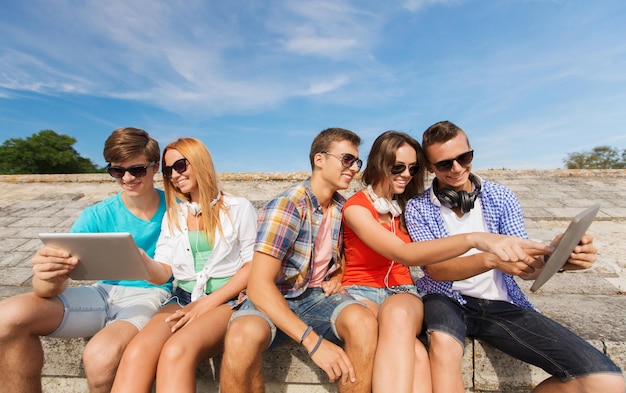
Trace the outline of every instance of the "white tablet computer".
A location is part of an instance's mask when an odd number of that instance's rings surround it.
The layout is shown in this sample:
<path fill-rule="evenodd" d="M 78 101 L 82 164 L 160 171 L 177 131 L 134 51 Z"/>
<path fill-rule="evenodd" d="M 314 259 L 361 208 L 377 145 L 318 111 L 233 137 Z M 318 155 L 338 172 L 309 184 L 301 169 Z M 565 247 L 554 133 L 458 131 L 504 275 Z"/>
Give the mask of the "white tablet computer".
<path fill-rule="evenodd" d="M 149 274 L 136 243 L 130 233 L 40 233 L 39 237 L 46 246 L 67 250 L 72 256 L 79 258 L 79 262 L 69 275 L 72 279 L 79 280 L 144 280 L 149 278 Z"/>
<path fill-rule="evenodd" d="M 555 249 L 548 259 L 545 265 L 529 290 L 533 292 L 537 290 L 555 274 L 559 270 L 560 270 L 567 261 L 569 256 L 589 227 L 600 209 L 600 204 L 595 204 L 575 216 L 569 225 Z"/>

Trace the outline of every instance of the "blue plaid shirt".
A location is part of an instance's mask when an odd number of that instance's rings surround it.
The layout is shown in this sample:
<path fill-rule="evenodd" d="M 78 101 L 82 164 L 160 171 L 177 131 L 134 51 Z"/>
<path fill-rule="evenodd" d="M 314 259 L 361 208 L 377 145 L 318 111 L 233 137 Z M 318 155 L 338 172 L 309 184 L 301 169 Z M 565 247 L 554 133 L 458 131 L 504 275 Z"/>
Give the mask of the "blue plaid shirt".
<path fill-rule="evenodd" d="M 314 248 L 315 240 L 323 218 L 323 210 L 311 189 L 310 178 L 303 183 L 293 186 L 277 196 L 266 204 L 259 216 L 259 223 L 254 251 L 270 255 L 282 261 L 281 273 L 276 280 L 276 285 L 286 298 L 297 297 L 305 291 L 311 279 L 313 271 L 312 263 L 315 259 L 315 252 Z M 333 246 L 332 259 L 329 263 L 328 276 L 340 267 L 343 240 L 342 233 L 341 212 L 345 199 L 340 193 L 335 193 L 327 213 L 330 214 Z"/>
<path fill-rule="evenodd" d="M 522 211 L 518 200 L 511 190 L 502 185 L 487 181 L 483 181 L 479 199 L 486 224 L 490 233 L 510 235 L 528 239 L 524 224 Z M 419 241 L 430 240 L 449 236 L 439 207 L 431 201 L 431 189 L 429 188 L 424 194 L 413 198 L 407 204 L 405 216 L 408 231 L 413 241 Z M 423 267 L 424 276 L 416 282 L 419 291 L 423 294 L 441 294 L 456 299 L 461 305 L 466 303 L 459 292 L 452 289 L 453 281 L 435 281 Z M 520 307 L 536 310 L 511 275 L 503 274 L 504 280 L 508 294 L 514 304 Z"/>

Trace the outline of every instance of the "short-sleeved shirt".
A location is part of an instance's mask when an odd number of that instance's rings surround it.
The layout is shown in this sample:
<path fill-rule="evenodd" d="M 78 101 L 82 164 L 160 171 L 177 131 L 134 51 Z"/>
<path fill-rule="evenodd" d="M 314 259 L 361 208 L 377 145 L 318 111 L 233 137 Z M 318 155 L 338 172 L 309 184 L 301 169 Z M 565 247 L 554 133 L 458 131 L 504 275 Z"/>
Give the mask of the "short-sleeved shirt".
<path fill-rule="evenodd" d="M 282 261 L 280 274 L 276 281 L 277 287 L 286 298 L 297 297 L 305 291 L 311 278 L 313 270 L 312 265 L 315 258 L 314 242 L 324 215 L 322 207 L 311 189 L 310 178 L 305 181 L 290 188 L 278 195 L 266 204 L 259 216 L 258 230 L 254 250 L 269 255 Z M 333 250 L 332 258 L 329 262 L 327 277 L 339 268 L 342 254 L 341 212 L 345 198 L 336 192 L 333 197 L 327 212 L 331 221 Z"/>
<path fill-rule="evenodd" d="M 413 285 L 413 280 L 409 270 L 406 266 L 396 262 L 391 267 L 391 260 L 377 253 L 364 243 L 344 220 L 344 244 L 346 264 L 342 282 L 343 286 L 359 285 L 380 288 L 386 287 L 385 278 L 389 271 L 388 286 Z M 359 191 L 347 200 L 344 209 L 350 206 L 362 206 L 369 210 L 373 217 L 378 220 L 379 215 L 364 191 Z M 411 241 L 410 237 L 406 230 L 401 228 L 400 219 L 394 219 L 395 235 L 406 243 Z M 392 231 L 391 227 L 383 222 L 382 226 L 388 230 Z"/>
<path fill-rule="evenodd" d="M 522 211 L 518 199 L 511 190 L 502 185 L 487 181 L 482 181 L 482 187 L 479 200 L 481 204 L 484 219 L 490 233 L 514 236 L 527 239 L 528 237 L 524 224 Z M 410 236 L 413 241 L 431 240 L 449 236 L 439 206 L 433 201 L 437 200 L 430 187 L 425 193 L 410 200 L 406 206 L 405 219 Z M 424 295 L 429 294 L 441 294 L 455 299 L 462 304 L 466 304 L 459 292 L 452 289 L 452 281 L 446 281 L 440 282 L 433 279 L 423 267 L 425 275 L 416 282 L 419 291 Z M 513 303 L 521 307 L 531 309 L 535 308 L 517 284 L 513 276 L 506 274 L 502 274 L 508 294 Z"/>
<path fill-rule="evenodd" d="M 74 223 L 70 231 L 77 233 L 94 232 L 130 232 L 137 246 L 144 250 L 150 257 L 154 256 L 157 242 L 161 229 L 161 223 L 166 210 L 165 196 L 163 190 L 157 190 L 160 200 L 157 211 L 148 221 L 134 215 L 123 202 L 121 192 L 85 209 Z M 166 290 L 170 291 L 172 287 L 171 282 L 158 286 L 142 280 L 120 280 L 116 281 L 108 280 L 102 282 L 106 284 L 145 288 L 160 287 Z"/>

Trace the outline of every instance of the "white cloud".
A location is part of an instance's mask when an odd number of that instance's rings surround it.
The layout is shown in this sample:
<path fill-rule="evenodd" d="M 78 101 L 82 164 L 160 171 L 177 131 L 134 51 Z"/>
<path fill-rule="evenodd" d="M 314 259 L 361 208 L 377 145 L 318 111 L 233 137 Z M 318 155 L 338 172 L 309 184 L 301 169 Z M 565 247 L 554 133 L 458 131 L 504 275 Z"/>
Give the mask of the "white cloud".
<path fill-rule="evenodd" d="M 329 92 L 334 91 L 348 83 L 348 78 L 345 76 L 339 76 L 331 80 L 325 80 L 311 83 L 309 89 L 303 94 L 310 95 L 316 95 L 323 94 Z"/>
<path fill-rule="evenodd" d="M 355 8 L 348 1 L 323 1 L 301 2 L 289 2 L 285 9 L 281 9 L 269 25 L 268 29 L 276 31 L 281 37 L 283 48 L 288 52 L 293 52 L 300 55 L 310 55 L 330 58 L 336 60 L 342 60 L 358 58 L 368 55 L 376 33 L 381 23 L 379 17 L 373 13 Z"/>
<path fill-rule="evenodd" d="M 345 56 L 349 51 L 358 46 L 358 40 L 351 38 L 346 38 L 342 39 L 321 37 L 306 36 L 301 36 L 293 38 L 285 42 L 285 49 L 288 51 L 304 55 L 320 55 L 332 58 L 340 58 Z"/>
<path fill-rule="evenodd" d="M 403 7 L 412 12 L 418 11 L 429 6 L 436 5 L 445 5 L 447 6 L 456 5 L 462 2 L 464 0 L 404 0 L 403 3 Z"/>
<path fill-rule="evenodd" d="M 54 95 L 69 93 L 138 100 L 152 103 L 167 110 L 214 114 L 266 108 L 295 96 L 324 94 L 343 87 L 352 79 L 346 72 L 348 65 L 371 59 L 371 48 L 379 21 L 375 15 L 356 9 L 347 2 L 332 1 L 273 3 L 261 8 L 249 2 L 228 7 L 219 3 L 187 2 L 182 5 L 152 1 L 130 2 L 116 0 L 107 2 L 96 1 L 75 3 L 63 2 L 41 2 L 33 13 L 22 12 L 27 19 L 12 25 L 0 27 L 19 31 L 12 44 L 14 51 L 0 52 L 3 69 L 0 79 L 0 87 Z M 23 28 L 35 24 L 39 29 Z M 359 72 L 351 66 L 350 73 Z M 330 58 L 335 64 L 324 63 Z"/>

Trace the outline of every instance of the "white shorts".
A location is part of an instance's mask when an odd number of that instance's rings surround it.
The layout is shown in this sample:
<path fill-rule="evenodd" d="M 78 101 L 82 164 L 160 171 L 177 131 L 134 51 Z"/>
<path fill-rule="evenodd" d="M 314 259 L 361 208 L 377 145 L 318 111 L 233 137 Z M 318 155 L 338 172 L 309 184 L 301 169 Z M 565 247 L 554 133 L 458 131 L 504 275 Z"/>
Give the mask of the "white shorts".
<path fill-rule="evenodd" d="M 64 315 L 61 323 L 57 329 L 47 337 L 66 338 L 91 337 L 110 323 L 117 321 L 126 321 L 136 326 L 138 330 L 142 329 L 170 295 L 168 291 L 160 288 L 149 288 L 133 287 L 98 283 L 91 286 L 70 287 L 58 296 L 64 306 Z"/>

